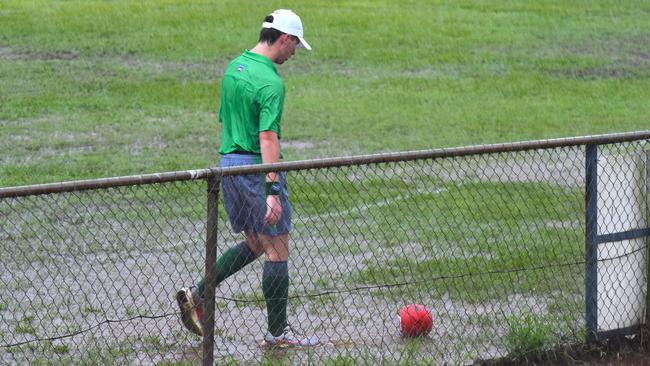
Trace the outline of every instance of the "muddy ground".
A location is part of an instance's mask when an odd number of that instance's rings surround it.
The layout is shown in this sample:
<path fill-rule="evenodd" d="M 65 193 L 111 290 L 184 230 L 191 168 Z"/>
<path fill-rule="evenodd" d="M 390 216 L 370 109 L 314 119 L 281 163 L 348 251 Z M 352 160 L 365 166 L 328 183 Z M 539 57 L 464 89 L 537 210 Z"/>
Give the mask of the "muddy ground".
<path fill-rule="evenodd" d="M 260 288 L 262 263 L 261 259 L 227 280 L 217 290 L 215 355 L 217 363 L 258 364 L 267 360 L 279 364 L 316 364 L 351 361 L 363 364 L 470 364 L 478 360 L 498 360 L 509 355 L 508 320 L 527 315 L 556 320 L 552 333 L 563 345 L 582 340 L 584 325 L 584 290 L 583 263 L 545 270 L 515 271 L 499 278 L 489 273 L 468 273 L 453 279 L 429 278 L 416 273 L 414 284 L 360 282 L 358 276 L 372 266 L 380 268 L 394 259 L 417 260 L 443 259 L 458 262 L 490 258 L 491 253 L 477 253 L 474 246 L 506 239 L 525 243 L 526 236 L 541 229 L 581 230 L 583 217 L 572 220 L 545 220 L 502 231 L 452 217 L 439 219 L 449 225 L 462 225 L 468 236 L 461 241 L 417 238 L 418 210 L 410 221 L 390 212 L 397 203 L 424 194 L 430 199 L 443 192 L 445 183 L 542 183 L 566 193 L 581 185 L 584 172 L 582 150 L 571 149 L 530 157 L 523 153 L 513 156 L 470 157 L 460 163 L 446 160 L 423 168 L 423 163 L 393 164 L 382 175 L 399 178 L 410 190 L 400 195 L 359 202 L 351 208 L 337 209 L 334 198 L 297 190 L 296 196 L 322 203 L 322 211 L 303 213 L 301 203 L 295 203 L 296 228 L 292 235 L 290 322 L 299 334 L 318 336 L 322 344 L 309 350 L 270 350 L 261 343 L 266 327 L 266 311 Z M 202 276 L 205 236 L 205 186 L 203 182 L 178 183 L 23 198 L 0 201 L 0 211 L 5 219 L 0 225 L 0 237 L 4 250 L 0 278 L 5 294 L 0 305 L 0 363 L 17 364 L 40 362 L 47 364 L 122 364 L 197 363 L 201 356 L 201 339 L 187 333 L 180 323 L 173 294 L 181 287 L 195 282 Z M 401 338 L 395 318 L 400 308 L 408 303 L 425 303 L 434 316 L 434 328 L 426 338 L 415 340 Z M 584 362 L 600 365 L 633 365 L 647 361 L 646 354 L 612 351 L 599 361 L 589 352 Z M 343 174 L 323 173 L 347 179 L 349 192 L 331 192 L 342 198 L 364 189 L 373 176 L 365 168 L 344 170 Z M 219 218 L 219 253 L 242 238 L 231 233 L 223 213 Z M 520 291 L 511 285 L 523 277 L 540 281 L 535 291 Z M 576 276 L 571 288 L 555 288 L 557 273 Z M 453 286 L 475 288 L 480 297 L 458 296 Z M 478 206 L 484 197 L 465 197 Z M 584 197 L 578 196 L 574 205 L 582 208 Z M 371 227 L 370 232 L 360 232 L 359 227 Z M 566 362 L 555 358 L 539 362 Z M 399 243 L 387 245 L 388 238 Z"/>

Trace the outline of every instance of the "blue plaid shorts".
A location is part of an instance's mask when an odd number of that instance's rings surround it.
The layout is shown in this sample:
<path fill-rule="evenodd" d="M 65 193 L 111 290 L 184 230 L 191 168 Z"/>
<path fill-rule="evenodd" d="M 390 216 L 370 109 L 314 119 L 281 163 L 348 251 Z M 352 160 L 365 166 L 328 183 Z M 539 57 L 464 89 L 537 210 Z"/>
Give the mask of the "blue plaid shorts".
<path fill-rule="evenodd" d="M 279 180 L 282 187 L 280 197 L 282 208 L 282 215 L 279 222 L 274 226 L 263 224 L 267 209 L 265 187 L 265 174 L 223 176 L 221 181 L 224 204 L 232 228 L 235 232 L 248 231 L 271 236 L 276 236 L 289 233 L 292 229 L 291 218 L 292 213 L 285 173 L 280 171 Z M 256 155 L 238 154 L 234 153 L 222 155 L 220 164 L 222 168 L 235 166 L 260 164 L 260 157 Z"/>

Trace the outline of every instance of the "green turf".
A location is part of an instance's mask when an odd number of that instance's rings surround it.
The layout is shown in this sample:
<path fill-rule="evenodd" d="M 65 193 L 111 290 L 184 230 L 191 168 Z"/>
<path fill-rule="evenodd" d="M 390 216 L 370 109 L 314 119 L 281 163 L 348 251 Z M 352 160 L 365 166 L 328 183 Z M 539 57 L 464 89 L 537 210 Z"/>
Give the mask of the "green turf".
<path fill-rule="evenodd" d="M 210 167 L 216 165 L 219 136 L 217 120 L 220 77 L 229 60 L 254 45 L 263 16 L 274 8 L 289 7 L 301 14 L 313 52 L 298 51 L 294 59 L 279 67 L 288 87 L 282 146 L 286 160 L 388 151 L 409 150 L 648 129 L 650 83 L 650 1 L 267 1 L 29 1 L 5 0 L 0 7 L 0 187 L 27 184 Z M 539 313 L 557 316 L 556 332 L 569 341 L 583 339 L 584 243 L 583 188 L 554 175 L 550 182 L 525 171 L 541 156 L 523 154 L 502 162 L 520 167 L 531 177 L 498 177 L 480 169 L 483 157 L 290 173 L 295 212 L 293 242 L 311 269 L 294 277 L 292 306 L 320 305 L 325 319 L 350 318 L 351 326 L 362 326 L 368 319 L 348 313 L 343 301 L 352 298 L 385 311 L 414 298 L 468 310 L 460 315 L 440 309 L 441 320 L 453 324 L 464 316 L 458 335 L 445 334 L 460 361 L 470 356 L 466 345 L 492 345 L 494 333 L 503 333 L 511 303 L 533 300 Z M 42 269 L 54 259 L 62 268 L 90 258 L 101 276 L 111 277 L 125 268 L 111 264 L 127 261 L 131 266 L 115 289 L 134 282 L 128 273 L 140 270 L 137 282 L 162 304 L 93 303 L 99 299 L 85 298 L 76 313 L 85 320 L 170 312 L 152 273 L 175 278 L 200 274 L 205 217 L 205 187 L 201 181 L 88 192 L 5 201 L 0 229 L 14 262 L 7 264 L 12 273 Z M 141 336 L 137 347 L 117 345 L 94 349 L 81 356 L 66 343 L 40 344 L 34 353 L 50 353 L 71 364 L 130 360 L 140 348 L 154 355 L 188 343 L 176 322 L 171 332 Z M 17 333 L 50 335 L 57 307 L 35 318 L 29 313 L 11 323 Z M 222 206 L 219 212 L 219 250 L 241 238 L 231 235 Z M 373 354 L 332 357 L 332 364 L 351 364 L 359 360 L 375 360 Z M 69 312 L 75 306 L 56 294 L 32 303 L 54 302 Z M 11 288 L 30 288 L 36 284 L 30 276 L 15 275 Z M 477 311 L 484 303 L 505 305 L 505 313 L 494 315 Z M 409 344 L 399 345 L 397 364 L 412 362 Z M 260 300 L 260 294 L 242 288 L 233 294 L 239 300 Z M 84 272 L 51 273 L 64 283 Z M 448 355 L 450 344 L 436 344 L 435 355 Z M 88 327 L 82 322 L 61 331 L 67 333 Z M 0 303 L 0 310 L 15 310 L 16 303 Z M 407 284 L 373 291 L 374 285 Z M 242 304 L 238 311 L 259 306 Z"/>
<path fill-rule="evenodd" d="M 221 72 L 229 60 L 255 44 L 262 17 L 274 7 L 290 7 L 301 15 L 313 52 L 302 51 L 280 68 L 287 85 L 283 146 L 287 160 L 383 151 L 405 150 L 647 129 L 647 103 L 650 87 L 650 3 L 634 1 L 391 1 L 297 1 L 260 3 L 252 1 L 153 2 L 105 1 L 5 1 L 0 4 L 0 127 L 4 130 L 0 138 L 0 186 L 210 167 L 217 164 L 218 129 L 216 120 Z"/>

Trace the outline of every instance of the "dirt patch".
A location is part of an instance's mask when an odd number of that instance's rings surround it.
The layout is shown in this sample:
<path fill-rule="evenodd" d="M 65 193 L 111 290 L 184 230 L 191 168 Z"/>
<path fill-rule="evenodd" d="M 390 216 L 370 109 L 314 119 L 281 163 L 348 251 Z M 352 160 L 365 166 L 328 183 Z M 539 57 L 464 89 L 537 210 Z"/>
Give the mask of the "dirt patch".
<path fill-rule="evenodd" d="M 311 149 L 315 147 L 316 145 L 315 143 L 311 141 L 299 140 L 290 140 L 284 141 L 283 139 L 282 144 L 283 148 L 287 148 L 299 150 Z"/>
<path fill-rule="evenodd" d="M 549 73 L 555 76 L 566 77 L 586 80 L 609 79 L 628 79 L 636 76 L 637 74 L 633 69 L 610 67 L 598 67 L 596 68 L 572 69 L 553 70 Z"/>
<path fill-rule="evenodd" d="M 650 36 L 641 34 L 636 36 L 622 38 L 610 37 L 587 40 L 581 43 L 560 43 L 556 48 L 543 51 L 543 56 L 591 59 L 602 61 L 602 65 L 597 66 L 581 67 L 577 65 L 560 68 L 552 68 L 546 71 L 553 76 L 568 77 L 587 80 L 604 79 L 628 79 L 647 73 L 647 69 L 650 64 Z"/>
<path fill-rule="evenodd" d="M 122 56 L 120 55 L 103 55 L 102 60 L 109 60 L 115 62 L 124 68 L 142 73 L 156 75 L 178 75 L 181 79 L 194 80 L 204 80 L 208 82 L 213 82 L 222 75 L 229 62 L 226 58 L 212 61 L 171 61 L 149 60 L 131 55 Z"/>
<path fill-rule="evenodd" d="M 639 366 L 650 365 L 650 352 L 646 339 L 640 335 L 635 335 L 631 336 L 622 336 L 611 338 L 601 343 L 590 345 L 578 344 L 548 351 L 542 354 L 536 355 L 532 357 L 515 359 L 511 358 L 503 358 L 477 361 L 474 365 L 479 366 L 498 366 L 533 365 L 541 366 L 564 365 L 620 366 Z M 641 332 L 646 333 L 646 329 Z"/>
<path fill-rule="evenodd" d="M 22 50 L 0 45 L 0 59 L 7 60 L 23 60 L 27 61 L 32 60 L 44 61 L 55 60 L 72 60 L 78 58 L 78 52 L 72 50 L 44 51 Z"/>

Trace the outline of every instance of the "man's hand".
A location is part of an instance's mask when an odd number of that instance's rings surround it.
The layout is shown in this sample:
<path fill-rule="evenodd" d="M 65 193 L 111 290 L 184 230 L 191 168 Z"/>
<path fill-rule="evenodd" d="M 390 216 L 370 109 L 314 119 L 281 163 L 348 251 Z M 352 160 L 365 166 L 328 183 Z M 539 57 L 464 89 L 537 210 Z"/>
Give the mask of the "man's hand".
<path fill-rule="evenodd" d="M 264 219 L 264 223 L 270 225 L 275 225 L 279 222 L 282 215 L 282 207 L 279 195 L 268 195 L 266 201 L 267 207 L 267 211 Z"/>

